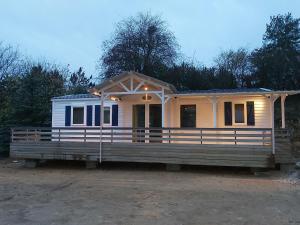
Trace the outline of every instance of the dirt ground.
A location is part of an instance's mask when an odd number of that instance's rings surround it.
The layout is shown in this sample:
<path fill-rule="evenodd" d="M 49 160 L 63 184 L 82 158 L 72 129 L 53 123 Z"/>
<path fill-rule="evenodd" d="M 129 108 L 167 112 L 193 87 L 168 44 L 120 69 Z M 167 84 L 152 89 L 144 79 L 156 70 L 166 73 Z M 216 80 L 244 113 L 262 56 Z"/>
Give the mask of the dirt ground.
<path fill-rule="evenodd" d="M 128 164 L 106 164 L 102 168 L 94 170 L 87 170 L 81 163 L 59 162 L 52 162 L 38 168 L 32 169 L 23 168 L 21 163 L 13 163 L 9 160 L 0 160 L 0 225 L 7 225 L 50 225 L 54 224 L 83 225 L 97 224 L 128 225 L 144 224 L 169 225 L 193 224 L 198 225 L 223 224 L 276 225 L 293 224 L 300 225 L 300 185 L 285 181 L 277 171 L 262 173 L 256 177 L 246 169 L 237 169 L 193 167 L 186 168 L 179 172 L 167 172 L 162 165 Z"/>

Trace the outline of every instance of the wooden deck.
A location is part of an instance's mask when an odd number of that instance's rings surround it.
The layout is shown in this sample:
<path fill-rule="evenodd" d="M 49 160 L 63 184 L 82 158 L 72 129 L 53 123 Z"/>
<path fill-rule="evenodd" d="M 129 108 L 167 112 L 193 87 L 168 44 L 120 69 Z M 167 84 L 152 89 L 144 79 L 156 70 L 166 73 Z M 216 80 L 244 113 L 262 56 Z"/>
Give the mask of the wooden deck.
<path fill-rule="evenodd" d="M 102 143 L 102 161 L 138 162 L 164 163 L 175 164 L 207 165 L 222 166 L 260 167 L 272 167 L 272 155 L 270 147 L 260 146 L 252 146 L 246 145 L 242 148 L 238 146 L 206 145 L 180 144 L 171 144 L 153 143 L 149 144 L 141 143 Z M 19 158 L 40 159 L 80 160 L 99 161 L 99 143 L 93 143 L 53 142 L 35 143 L 21 142 L 16 142 L 11 144 L 11 156 Z"/>
<path fill-rule="evenodd" d="M 174 128 L 154 129 L 110 128 L 106 128 L 101 131 L 99 129 L 87 128 L 70 129 L 62 128 L 21 128 L 12 130 L 12 142 L 10 148 L 11 157 L 29 159 L 47 159 L 99 161 L 134 162 L 142 162 L 174 164 L 206 165 L 219 166 L 254 167 L 274 167 L 274 162 L 271 142 L 272 136 L 271 129 L 214 129 L 210 128 L 182 129 Z"/>

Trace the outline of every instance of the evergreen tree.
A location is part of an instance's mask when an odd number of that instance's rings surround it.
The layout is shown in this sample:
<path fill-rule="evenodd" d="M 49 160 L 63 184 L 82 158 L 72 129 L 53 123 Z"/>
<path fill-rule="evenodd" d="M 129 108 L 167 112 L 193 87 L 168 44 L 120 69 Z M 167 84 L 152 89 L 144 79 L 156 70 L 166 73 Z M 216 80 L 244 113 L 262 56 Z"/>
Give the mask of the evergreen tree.
<path fill-rule="evenodd" d="M 252 55 L 253 70 L 256 77 L 258 86 L 271 88 L 274 89 L 295 89 L 300 88 L 300 22 L 299 24 L 300 19 L 294 19 L 290 13 L 289 13 L 285 15 L 279 15 L 271 17 L 271 21 L 267 26 L 266 32 L 263 39 L 263 46 L 260 48 L 255 50 Z"/>
<path fill-rule="evenodd" d="M 14 108 L 13 117 L 16 124 L 23 125 L 38 126 L 51 124 L 51 97 L 57 96 L 65 94 L 64 83 L 64 77 L 57 69 L 48 71 L 43 68 L 42 65 L 38 65 L 32 67 L 30 71 L 22 77 L 20 79 L 19 86 L 13 96 Z"/>
<path fill-rule="evenodd" d="M 92 76 L 91 75 L 88 79 L 85 75 L 85 73 L 82 68 L 81 66 L 78 70 L 78 71 L 72 73 L 69 79 L 68 86 L 68 94 L 78 94 L 87 93 L 89 88 L 90 88 L 95 85 L 90 81 L 92 80 Z"/>

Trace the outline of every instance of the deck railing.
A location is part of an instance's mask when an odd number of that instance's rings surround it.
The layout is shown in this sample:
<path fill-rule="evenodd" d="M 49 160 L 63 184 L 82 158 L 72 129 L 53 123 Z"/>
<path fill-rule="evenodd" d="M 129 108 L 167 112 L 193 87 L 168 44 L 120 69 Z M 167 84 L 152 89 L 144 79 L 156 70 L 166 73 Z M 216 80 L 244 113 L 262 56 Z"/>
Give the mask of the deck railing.
<path fill-rule="evenodd" d="M 11 129 L 11 142 L 43 142 L 47 141 L 68 142 L 108 142 L 112 143 L 119 142 L 164 143 L 203 144 L 220 144 L 243 145 L 272 145 L 272 129 L 268 128 L 143 128 L 121 127 L 103 127 L 102 130 L 98 127 L 74 127 L 70 128 L 64 127 L 20 127 Z"/>

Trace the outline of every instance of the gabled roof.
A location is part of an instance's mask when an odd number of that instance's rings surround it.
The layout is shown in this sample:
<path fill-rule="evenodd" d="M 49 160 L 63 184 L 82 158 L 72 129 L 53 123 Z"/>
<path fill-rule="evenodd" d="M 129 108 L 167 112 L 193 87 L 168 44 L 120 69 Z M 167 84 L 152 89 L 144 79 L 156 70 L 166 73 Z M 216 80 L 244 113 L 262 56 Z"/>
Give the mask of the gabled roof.
<path fill-rule="evenodd" d="M 133 75 L 147 81 L 149 81 L 165 87 L 169 89 L 176 94 L 177 90 L 174 85 L 171 84 L 160 80 L 143 74 L 133 71 L 128 71 L 130 72 L 125 71 L 127 72 L 124 72 L 111 78 L 106 79 L 100 84 L 95 87 L 95 89 L 101 90 L 102 89 L 109 85 L 110 85 L 115 82 L 117 82 Z"/>

